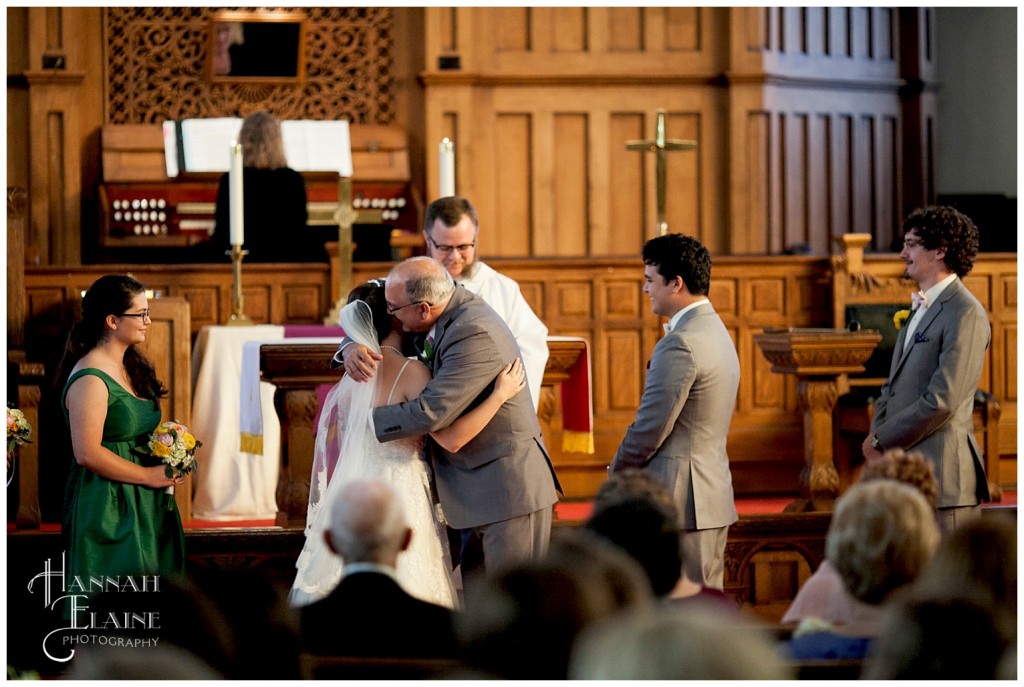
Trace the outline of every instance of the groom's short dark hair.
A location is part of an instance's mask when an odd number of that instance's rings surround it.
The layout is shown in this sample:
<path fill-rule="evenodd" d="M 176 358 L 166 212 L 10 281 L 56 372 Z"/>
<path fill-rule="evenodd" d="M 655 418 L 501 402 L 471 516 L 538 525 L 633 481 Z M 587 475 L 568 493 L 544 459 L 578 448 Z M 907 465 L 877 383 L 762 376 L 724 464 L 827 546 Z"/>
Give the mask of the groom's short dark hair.
<path fill-rule="evenodd" d="M 698 239 L 675 233 L 652 238 L 644 245 L 642 255 L 645 264 L 656 267 L 658 272 L 666 282 L 678 277 L 682 279 L 691 295 L 707 295 L 709 290 L 711 263 L 710 252 Z"/>

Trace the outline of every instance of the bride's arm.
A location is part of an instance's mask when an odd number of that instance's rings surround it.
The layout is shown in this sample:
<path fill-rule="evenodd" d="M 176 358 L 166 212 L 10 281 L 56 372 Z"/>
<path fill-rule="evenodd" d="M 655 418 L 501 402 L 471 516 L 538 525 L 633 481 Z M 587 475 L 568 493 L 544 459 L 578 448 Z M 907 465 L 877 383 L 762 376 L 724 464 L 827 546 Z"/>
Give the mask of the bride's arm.
<path fill-rule="evenodd" d="M 518 358 L 506 366 L 497 377 L 492 393 L 478 406 L 459 418 L 448 427 L 431 433 L 431 437 L 440 445 L 451 453 L 456 453 L 477 435 L 491 420 L 503 404 L 525 388 L 525 373 L 521 362 Z"/>

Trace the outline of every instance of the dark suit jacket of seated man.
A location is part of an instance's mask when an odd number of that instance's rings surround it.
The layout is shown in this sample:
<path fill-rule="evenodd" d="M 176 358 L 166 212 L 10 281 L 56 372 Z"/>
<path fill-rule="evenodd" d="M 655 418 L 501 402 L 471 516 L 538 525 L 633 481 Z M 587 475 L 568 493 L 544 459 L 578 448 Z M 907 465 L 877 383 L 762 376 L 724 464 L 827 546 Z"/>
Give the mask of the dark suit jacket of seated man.
<path fill-rule="evenodd" d="M 458 646 L 453 627 L 455 613 L 446 608 L 415 598 L 403 590 L 393 576 L 393 571 L 385 566 L 368 563 L 357 563 L 346 566 L 344 576 L 328 597 L 300 609 L 301 631 L 305 650 L 314 654 L 363 657 L 450 658 L 457 656 Z"/>

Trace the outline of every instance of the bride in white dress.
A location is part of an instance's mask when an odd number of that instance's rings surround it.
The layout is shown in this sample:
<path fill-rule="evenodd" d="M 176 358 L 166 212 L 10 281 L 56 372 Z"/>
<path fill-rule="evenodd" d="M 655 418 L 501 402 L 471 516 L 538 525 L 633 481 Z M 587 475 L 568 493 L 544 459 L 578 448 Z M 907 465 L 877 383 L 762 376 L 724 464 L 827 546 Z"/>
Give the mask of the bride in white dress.
<path fill-rule="evenodd" d="M 377 441 L 373 424 L 372 408 L 415 399 L 431 377 L 428 368 L 417 360 L 406 358 L 401 354 L 401 331 L 385 308 L 383 281 L 374 280 L 353 290 L 338 319 L 347 337 L 383 355 L 374 378 L 361 384 L 345 376 L 327 393 L 316 435 L 306 530 L 306 542 L 297 561 L 297 575 L 290 594 L 291 606 L 304 606 L 327 596 L 340 581 L 344 561 L 328 548 L 323 537 L 329 521 L 330 506 L 343 485 L 355 479 L 374 478 L 389 482 L 400 495 L 413 535 L 410 547 L 398 557 L 397 578 L 406 592 L 421 599 L 448 607 L 457 607 L 445 522 L 433 494 L 431 470 L 423 455 L 422 439 L 403 439 L 382 444 Z M 497 378 L 490 398 L 447 428 L 430 436 L 449 451 L 455 451 L 475 436 L 490 420 L 502 404 L 526 386 L 520 361 L 509 364 Z"/>

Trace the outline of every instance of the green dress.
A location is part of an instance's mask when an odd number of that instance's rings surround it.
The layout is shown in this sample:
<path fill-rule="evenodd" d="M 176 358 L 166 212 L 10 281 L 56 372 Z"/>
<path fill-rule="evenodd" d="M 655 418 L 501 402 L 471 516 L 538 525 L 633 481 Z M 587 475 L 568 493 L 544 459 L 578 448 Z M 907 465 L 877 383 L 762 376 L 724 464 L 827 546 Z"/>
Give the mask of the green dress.
<path fill-rule="evenodd" d="M 64 503 L 63 530 L 68 551 L 67 574 L 78 576 L 87 583 L 90 576 L 164 575 L 183 574 L 185 561 L 184 538 L 180 516 L 174 499 L 164 489 L 111 481 L 82 466 L 72 458 Z M 62 404 L 67 422 L 66 393 L 71 384 L 84 375 L 94 375 L 105 382 L 109 395 L 101 445 L 122 458 L 147 467 L 161 463 L 157 458 L 136 453 L 136 446 L 148 455 L 148 436 L 162 421 L 158 401 L 137 398 L 104 372 L 94 368 L 85 368 L 71 375 L 62 393 Z"/>

